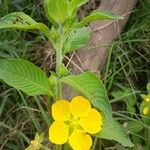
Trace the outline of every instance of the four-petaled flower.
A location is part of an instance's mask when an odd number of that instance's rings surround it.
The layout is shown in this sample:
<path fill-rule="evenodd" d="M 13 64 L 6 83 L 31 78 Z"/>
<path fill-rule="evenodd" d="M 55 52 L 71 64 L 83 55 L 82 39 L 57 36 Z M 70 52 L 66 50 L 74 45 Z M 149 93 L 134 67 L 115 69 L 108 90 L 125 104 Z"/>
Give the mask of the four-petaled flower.
<path fill-rule="evenodd" d="M 89 150 L 92 144 L 92 140 L 89 134 L 95 134 L 99 132 L 102 128 L 102 117 L 100 113 L 96 109 L 92 108 L 90 102 L 86 99 L 80 96 L 76 96 L 78 97 L 73 98 L 71 102 L 70 102 L 66 100 L 62 100 L 58 101 L 52 105 L 52 115 L 55 121 L 54 121 L 50 127 L 49 132 L 49 139 L 52 143 L 59 144 L 63 144 L 67 142 L 69 142 L 70 146 L 75 150 Z"/>

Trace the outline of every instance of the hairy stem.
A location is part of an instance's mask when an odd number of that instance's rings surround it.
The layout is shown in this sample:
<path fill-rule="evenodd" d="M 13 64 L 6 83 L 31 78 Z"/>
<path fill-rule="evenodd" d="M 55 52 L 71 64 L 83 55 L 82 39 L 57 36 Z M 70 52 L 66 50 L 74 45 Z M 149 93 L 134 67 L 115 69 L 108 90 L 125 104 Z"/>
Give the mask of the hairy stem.
<path fill-rule="evenodd" d="M 56 70 L 55 68 L 58 78 L 61 76 L 58 74 L 58 68 L 62 65 L 63 57 L 63 52 L 62 54 L 63 46 L 63 37 L 64 39 L 63 35 L 64 36 L 63 32 L 63 28 L 61 24 L 59 26 L 59 38 L 56 44 L 55 43 L 56 57 Z M 60 82 L 58 81 L 56 81 L 55 86 L 55 101 L 57 101 L 61 99 L 62 99 L 62 86 Z M 62 150 L 62 145 L 55 145 L 57 146 L 53 149 L 58 150 Z"/>
<path fill-rule="evenodd" d="M 62 64 L 63 56 L 62 52 L 63 44 L 63 34 L 62 27 L 63 26 L 59 25 L 59 36 L 58 43 L 56 45 L 56 72 L 59 72 L 57 71 L 58 69 Z M 62 86 L 60 82 L 57 82 L 56 85 L 56 100 L 58 100 L 62 99 Z M 59 75 L 58 76 L 59 78 Z"/>

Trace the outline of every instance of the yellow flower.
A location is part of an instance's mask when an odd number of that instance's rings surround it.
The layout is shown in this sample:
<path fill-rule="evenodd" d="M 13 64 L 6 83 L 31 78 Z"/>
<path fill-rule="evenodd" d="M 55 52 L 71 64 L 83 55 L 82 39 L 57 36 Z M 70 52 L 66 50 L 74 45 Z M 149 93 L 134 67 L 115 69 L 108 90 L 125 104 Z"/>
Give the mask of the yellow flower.
<path fill-rule="evenodd" d="M 145 98 L 146 103 L 147 102 L 150 102 L 150 94 L 148 94 Z"/>
<path fill-rule="evenodd" d="M 146 115 L 149 113 L 149 108 L 147 107 L 146 106 L 143 110 L 143 114 Z"/>
<path fill-rule="evenodd" d="M 141 96 L 144 100 L 145 102 L 150 103 L 150 94 L 144 95 L 146 94 L 142 94 Z"/>
<path fill-rule="evenodd" d="M 92 108 L 90 102 L 86 99 L 80 96 L 76 96 L 78 97 L 73 98 L 71 102 L 69 102 L 66 100 L 61 100 L 57 102 L 52 105 L 52 115 L 55 121 L 52 124 L 49 130 L 49 140 L 54 143 L 57 144 L 63 144 L 67 142 L 69 142 L 70 146 L 75 150 L 89 150 L 92 144 L 92 140 L 90 136 L 86 133 L 93 134 L 95 134 L 99 132 L 102 128 L 102 117 L 101 115 L 96 109 Z"/>

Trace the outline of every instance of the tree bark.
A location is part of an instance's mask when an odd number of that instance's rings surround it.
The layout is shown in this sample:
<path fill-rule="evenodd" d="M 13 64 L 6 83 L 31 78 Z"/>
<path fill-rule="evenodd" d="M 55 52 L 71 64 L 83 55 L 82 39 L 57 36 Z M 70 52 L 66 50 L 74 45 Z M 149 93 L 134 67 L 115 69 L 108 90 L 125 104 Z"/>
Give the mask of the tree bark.
<path fill-rule="evenodd" d="M 120 34 L 128 19 L 130 15 L 133 11 L 133 9 L 137 1 L 138 0 L 101 0 L 101 3 L 98 9 L 102 9 L 105 10 L 110 11 L 119 15 L 124 16 L 124 20 L 113 21 L 115 20 L 103 21 L 96 21 L 90 24 L 91 32 L 90 40 L 86 46 L 75 53 L 73 53 L 71 59 L 70 57 L 68 65 L 71 70 L 72 73 L 77 74 L 87 70 L 94 72 L 98 72 L 100 73 L 102 71 L 106 61 L 108 52 L 108 48 L 113 41 L 118 38 L 119 38 Z M 70 98 L 71 93 L 68 88 L 64 88 L 64 97 L 66 98 Z"/>

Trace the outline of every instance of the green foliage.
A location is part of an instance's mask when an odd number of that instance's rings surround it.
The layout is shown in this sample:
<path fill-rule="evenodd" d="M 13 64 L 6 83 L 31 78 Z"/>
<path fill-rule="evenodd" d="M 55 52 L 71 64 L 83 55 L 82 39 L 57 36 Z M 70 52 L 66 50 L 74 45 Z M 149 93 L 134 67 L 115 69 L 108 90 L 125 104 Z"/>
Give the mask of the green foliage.
<path fill-rule="evenodd" d="M 93 21 L 99 20 L 112 19 L 122 19 L 124 18 L 118 15 L 116 15 L 107 11 L 101 10 L 97 10 L 95 11 L 94 11 L 88 16 L 84 18 L 82 18 L 84 19 L 80 21 L 77 25 L 79 27 L 84 26 Z"/>
<path fill-rule="evenodd" d="M 120 85 L 124 87 L 129 87 L 127 88 L 131 90 L 127 93 L 121 88 L 122 97 L 118 95 L 111 102 L 115 102 L 114 107 L 114 114 L 117 115 L 117 119 L 123 122 L 127 123 L 134 118 L 134 122 L 139 122 L 140 125 L 136 125 L 126 131 L 129 132 L 132 141 L 136 146 L 132 148 L 124 148 L 130 150 L 136 150 L 140 147 L 141 149 L 146 150 L 150 149 L 149 146 L 150 140 L 149 125 L 144 119 L 150 120 L 148 116 L 143 115 L 143 113 L 140 109 L 140 103 L 144 101 L 140 98 L 139 93 L 148 93 L 145 89 L 145 85 L 149 82 L 150 77 L 149 66 L 149 59 L 150 53 L 149 49 L 150 45 L 150 33 L 149 23 L 150 17 L 150 0 L 140 0 L 136 8 L 137 11 L 133 13 L 130 18 L 129 22 L 128 22 L 124 31 L 121 35 L 118 41 L 115 42 L 109 50 L 109 57 L 106 70 L 106 74 L 104 76 L 107 89 L 108 93 L 116 92 L 120 91 Z M 135 96 L 136 102 L 134 106 L 135 107 L 126 107 L 125 100 L 132 95 Z M 135 133 L 131 132 L 136 130 L 143 123 L 144 128 L 141 132 Z M 133 99 L 131 96 L 131 103 Z M 115 149 L 117 146 L 112 147 Z M 131 111 L 134 108 L 134 112 Z M 118 150 L 122 150 L 120 147 Z M 130 113 L 128 111 L 130 108 Z M 138 140 L 138 144 L 136 144 L 137 142 Z"/>
<path fill-rule="evenodd" d="M 101 80 L 94 74 L 89 72 L 78 75 L 68 75 L 68 69 L 64 66 L 62 64 L 63 57 L 66 53 L 70 53 L 85 45 L 89 38 L 90 33 L 90 29 L 84 26 L 92 21 L 106 19 L 123 19 L 119 16 L 102 10 L 97 11 L 93 11 L 90 15 L 84 18 L 79 22 L 76 16 L 78 8 L 89 0 L 44 0 L 44 6 L 47 17 L 53 24 L 51 30 L 44 24 L 36 22 L 30 17 L 22 12 L 18 12 L 12 13 L 0 19 L 0 29 L 8 28 L 21 29 L 37 29 L 44 33 L 52 43 L 53 46 L 56 51 L 56 73 L 52 73 L 51 77 L 49 79 L 44 72 L 33 64 L 27 61 L 18 59 L 4 60 L 0 60 L 0 79 L 1 79 L 8 84 L 32 96 L 39 95 L 57 96 L 53 99 L 61 99 L 61 83 L 65 83 L 69 85 L 78 90 L 88 98 L 94 107 L 98 109 L 105 115 L 104 122 L 104 127 L 101 133 L 96 136 L 108 139 L 115 140 L 121 143 L 125 146 L 132 146 L 128 136 L 116 121 L 113 121 L 112 116 L 111 107 L 108 99 L 107 92 Z M 27 111 L 37 130 L 41 132 L 40 123 L 32 111 L 29 107 L 21 93 L 19 93 L 27 109 Z M 44 112 L 44 109 L 37 98 L 35 97 L 36 102 L 43 117 L 45 122 L 49 125 L 51 122 L 51 118 L 47 116 L 47 112 Z M 49 101 L 45 104 L 48 109 L 51 105 Z M 38 135 L 34 138 L 38 139 Z M 28 138 L 26 141 L 29 143 Z"/>
<path fill-rule="evenodd" d="M 55 42 L 57 42 L 57 40 L 59 37 L 58 31 L 57 30 L 54 25 L 53 25 L 50 30 L 50 35 L 51 39 Z"/>
<path fill-rule="evenodd" d="M 35 138 L 32 142 L 31 140 L 31 144 L 24 150 L 40 150 L 42 148 L 42 144 L 41 144 L 44 140 L 44 134 L 43 132 L 40 136 L 38 133 L 36 133 Z M 48 149 L 47 148 L 47 150 L 48 150 Z"/>
<path fill-rule="evenodd" d="M 12 86 L 20 90 L 21 90 L 29 95 L 33 95 L 31 96 L 37 95 L 41 95 L 39 94 L 46 95 L 51 95 L 52 97 L 53 93 L 51 91 L 51 87 L 49 83 L 48 79 L 44 72 L 39 68 L 33 64 L 25 60 L 16 59 L 12 59 L 8 60 L 1 59 L 0 62 L 0 79 L 1 79 L 11 86 Z"/>
<path fill-rule="evenodd" d="M 60 24 L 64 23 L 65 19 L 66 20 L 68 16 L 68 4 L 67 0 L 44 0 L 44 5 L 45 11 L 49 20 L 54 23 Z"/>
<path fill-rule="evenodd" d="M 95 108 L 97 108 L 104 113 L 107 121 L 111 123 L 112 121 L 111 109 L 109 101 L 107 95 L 107 93 L 103 84 L 101 80 L 94 74 L 90 72 L 85 72 L 85 73 L 78 75 L 71 75 L 60 79 L 60 82 L 62 82 L 76 89 L 86 96 L 88 98 Z"/>
<path fill-rule="evenodd" d="M 111 101 L 122 101 L 126 103 L 126 107 L 127 111 L 131 113 L 132 114 L 134 114 L 136 111 L 135 106 L 136 102 L 136 98 L 135 95 L 130 88 L 125 87 L 121 87 L 121 90 L 114 91 L 113 90 L 112 95 L 115 99 Z"/>
<path fill-rule="evenodd" d="M 77 12 L 78 8 L 90 0 L 71 0 L 69 4 L 69 11 L 72 17 L 75 17 Z"/>
<path fill-rule="evenodd" d="M 64 44 L 64 50 L 63 52 L 64 54 L 72 52 L 82 47 L 86 44 L 89 39 L 90 33 L 90 29 L 87 27 L 83 27 L 81 28 L 75 29 L 69 33 L 67 39 Z"/>
<path fill-rule="evenodd" d="M 12 28 L 17 29 L 22 29 L 26 30 L 27 29 L 37 29 L 44 33 L 46 35 L 48 35 L 49 31 L 48 27 L 42 23 L 38 23 L 35 21 L 29 16 L 22 12 L 15 12 L 10 14 L 9 14 L 2 18 L 0 18 L 0 29 Z"/>
<path fill-rule="evenodd" d="M 87 42 L 89 38 L 90 30 L 90 29 L 83 26 L 87 25 L 87 24 L 92 21 L 104 19 L 122 19 L 119 16 L 111 13 L 100 10 L 101 11 L 96 11 L 92 12 L 89 16 L 85 17 L 79 24 L 75 16 L 77 11 L 80 6 L 87 2 L 87 0 L 74 0 L 70 1 L 58 0 L 57 1 L 51 0 L 44 0 L 44 5 L 45 11 L 49 20 L 55 25 L 49 30 L 49 29 L 46 25 L 42 23 L 38 23 L 35 21 L 30 17 L 22 12 L 15 12 L 8 15 L 0 19 L 0 29 L 9 28 L 22 29 L 26 30 L 27 29 L 37 29 L 44 33 L 52 43 L 56 50 L 58 46 L 57 44 L 59 43 L 59 47 L 60 46 L 64 48 L 63 53 L 64 54 L 72 52 L 77 49 L 84 46 Z M 63 41 L 61 36 L 60 40 L 60 35 L 63 36 Z"/>
<path fill-rule="evenodd" d="M 113 123 L 111 125 L 107 123 L 104 124 L 102 131 L 100 131 L 97 135 L 96 133 L 96 137 L 101 138 L 107 139 L 110 140 L 114 140 L 120 143 L 124 146 L 127 146 L 132 147 L 133 145 L 133 144 L 130 140 L 128 135 L 122 126 L 115 120 L 113 120 Z"/>
<path fill-rule="evenodd" d="M 128 112 L 132 113 L 130 114 L 135 114 L 136 112 L 136 111 L 135 107 L 131 106 L 127 106 L 127 108 L 126 108 Z"/>
<path fill-rule="evenodd" d="M 121 90 L 116 91 L 112 92 L 112 95 L 115 99 L 126 102 L 127 106 L 130 107 L 134 106 L 136 103 L 136 99 L 134 93 L 133 94 L 130 88 L 122 87 L 121 86 Z"/>
<path fill-rule="evenodd" d="M 137 133 L 141 132 L 144 128 L 145 127 L 141 124 L 137 122 L 133 121 L 128 121 L 127 124 L 126 128 L 127 132 L 133 133 Z"/>
<path fill-rule="evenodd" d="M 60 77 L 67 76 L 69 74 L 69 70 L 66 68 L 64 64 L 63 64 L 57 68 L 56 69 L 57 76 Z"/>
<path fill-rule="evenodd" d="M 51 76 L 49 78 L 50 85 L 53 87 L 55 87 L 55 86 L 57 82 L 57 74 L 55 72 L 51 72 Z"/>

